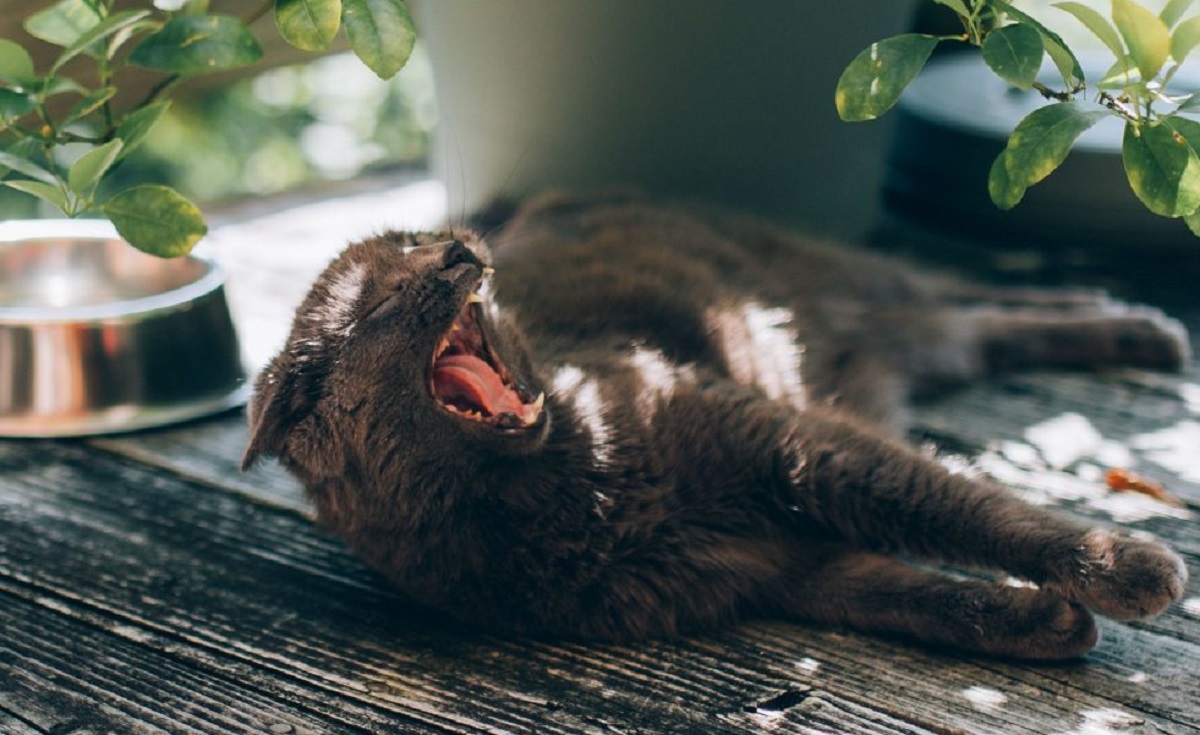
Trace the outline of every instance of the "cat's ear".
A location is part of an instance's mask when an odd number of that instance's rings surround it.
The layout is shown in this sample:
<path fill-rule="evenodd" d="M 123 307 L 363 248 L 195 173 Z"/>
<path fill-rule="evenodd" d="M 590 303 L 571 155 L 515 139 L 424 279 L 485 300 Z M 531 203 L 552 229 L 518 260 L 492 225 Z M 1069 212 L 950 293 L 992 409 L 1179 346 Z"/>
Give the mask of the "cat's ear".
<path fill-rule="evenodd" d="M 253 396 L 248 407 L 248 418 L 250 429 L 250 439 L 241 461 L 241 470 L 246 471 L 262 456 L 279 456 L 284 450 L 286 439 L 293 429 L 311 413 L 315 402 L 313 392 L 303 388 L 304 380 L 303 372 L 296 370 L 295 358 L 286 352 L 275 357 L 258 375 Z"/>

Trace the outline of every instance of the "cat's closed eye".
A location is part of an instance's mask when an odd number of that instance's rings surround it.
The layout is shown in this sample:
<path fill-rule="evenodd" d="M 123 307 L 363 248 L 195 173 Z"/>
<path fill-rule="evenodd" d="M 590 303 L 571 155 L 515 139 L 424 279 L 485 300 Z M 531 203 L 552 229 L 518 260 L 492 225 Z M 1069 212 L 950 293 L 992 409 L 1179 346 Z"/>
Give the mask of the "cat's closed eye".
<path fill-rule="evenodd" d="M 394 312 L 404 305 L 403 293 L 396 289 L 390 289 L 384 293 L 378 301 L 369 307 L 363 316 L 363 321 L 372 321 L 377 320 Z"/>

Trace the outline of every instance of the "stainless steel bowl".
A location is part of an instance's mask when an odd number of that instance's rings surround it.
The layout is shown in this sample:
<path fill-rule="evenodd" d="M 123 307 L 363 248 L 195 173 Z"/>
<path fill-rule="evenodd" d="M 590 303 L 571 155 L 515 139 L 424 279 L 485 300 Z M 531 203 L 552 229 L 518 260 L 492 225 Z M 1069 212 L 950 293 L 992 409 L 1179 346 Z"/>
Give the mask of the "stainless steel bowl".
<path fill-rule="evenodd" d="M 194 418 L 244 403 L 250 390 L 224 292 L 224 272 L 213 263 L 193 256 L 166 260 L 143 254 L 122 241 L 107 222 L 47 220 L 0 222 L 0 435 L 19 437 L 75 436 L 135 430 Z"/>

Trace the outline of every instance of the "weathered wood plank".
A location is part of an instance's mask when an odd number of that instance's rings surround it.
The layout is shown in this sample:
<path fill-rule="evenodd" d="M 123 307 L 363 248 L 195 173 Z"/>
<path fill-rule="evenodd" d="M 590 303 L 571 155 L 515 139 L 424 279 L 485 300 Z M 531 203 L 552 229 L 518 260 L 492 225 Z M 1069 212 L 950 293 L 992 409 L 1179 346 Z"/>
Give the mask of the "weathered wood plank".
<path fill-rule="evenodd" d="M 771 676 L 683 678 L 689 668 L 680 666 L 680 683 L 665 687 L 660 679 L 644 675 L 635 694 L 610 687 L 580 689 L 575 666 L 568 664 L 549 677 L 540 675 L 539 649 L 518 641 L 485 638 L 423 619 L 387 591 L 364 582 L 370 576 L 331 541 L 321 538 L 300 518 L 214 495 L 175 479 L 149 477 L 143 468 L 88 455 L 83 448 L 43 444 L 41 459 L 15 459 L 0 446 L 0 465 L 7 471 L 0 485 L 6 560 L 1 575 L 18 587 L 27 587 L 93 626 L 106 620 L 190 663 L 244 681 L 276 698 L 289 698 L 317 712 L 336 696 L 349 723 L 369 727 L 366 709 L 396 712 L 455 731 L 602 732 L 601 720 L 654 732 L 685 731 L 706 725 L 714 712 L 738 711 L 748 703 L 764 701 L 778 685 Z M 278 682 L 284 676 L 295 684 L 288 690 Z M 35 454 L 24 444 L 19 458 Z M 335 563 L 352 573 L 334 574 Z"/>
<path fill-rule="evenodd" d="M 1069 695 L 1052 697 L 1021 668 L 994 670 L 991 663 L 937 656 L 898 644 L 800 626 L 748 626 L 718 637 L 633 648 L 550 645 L 485 636 L 430 620 L 385 589 L 337 544 L 294 513 L 278 511 L 73 445 L 44 443 L 0 443 L 0 548 L 2 573 L 95 627 L 91 614 L 137 632 L 144 644 L 215 676 L 234 676 L 265 695 L 323 714 L 336 704 L 347 724 L 369 728 L 379 712 L 400 714 L 452 731 L 598 732 L 615 728 L 660 732 L 756 730 L 770 723 L 802 732 L 844 712 L 848 729 L 911 732 L 1046 732 L 1047 723 L 1065 732 L 1079 725 L 1079 711 L 1118 709 L 1116 700 L 1085 693 L 1094 675 L 1087 667 L 1078 688 L 1061 686 Z M 1002 713 L 982 711 L 959 691 L 972 685 L 1003 693 L 1012 711 L 1034 713 L 1023 721 Z M 1141 731 L 1182 731 L 1170 717 L 1134 712 L 1146 725 Z M 792 690 L 805 695 L 773 715 L 756 707 Z M 1110 665 L 1134 669 L 1155 653 L 1143 651 L 1135 661 L 1117 650 Z M 821 677 L 811 677 L 806 657 L 817 663 Z"/>
<path fill-rule="evenodd" d="M 238 464 L 249 437 L 244 411 L 240 409 L 171 429 L 92 439 L 92 445 L 154 467 L 159 467 L 197 482 L 216 485 L 241 494 L 252 501 L 311 515 L 311 507 L 304 498 L 303 489 L 277 462 L 262 462 L 245 473 L 239 471 Z"/>
<path fill-rule="evenodd" d="M 46 731 L 41 729 L 36 728 L 25 720 L 21 719 L 14 713 L 5 710 L 3 704 L 0 704 L 0 733 L 5 733 L 5 735 L 46 735 Z"/>
<path fill-rule="evenodd" d="M 297 707 L 281 706 L 270 698 L 244 688 L 238 680 L 215 676 L 137 643 L 138 630 L 122 629 L 124 638 L 87 627 L 45 605 L 0 592 L 0 624 L 4 631 L 6 654 L 0 662 L 0 701 L 24 722 L 35 724 L 40 731 L 53 733 L 82 732 L 156 733 L 182 731 L 218 734 L 262 732 L 363 735 L 366 731 L 326 717 L 314 716 Z M 410 727 L 412 723 L 393 721 L 396 726 Z M 414 733 L 433 731 L 413 728 Z"/>
<path fill-rule="evenodd" d="M 1180 719 L 1161 711 L 1165 703 L 1200 684 L 1195 675 L 1172 668 L 1152 666 L 1153 674 L 1146 675 L 1171 684 L 1171 693 L 1150 707 L 1109 682 L 1115 678 L 1110 670 L 1093 667 L 1092 657 L 1080 663 L 1034 666 L 983 659 L 966 659 L 950 653 L 931 652 L 883 640 L 852 640 L 859 637 L 831 630 L 805 639 L 800 647 L 788 626 L 762 624 L 742 631 L 759 651 L 759 666 L 780 675 L 802 673 L 801 682 L 810 685 L 836 680 L 856 703 L 922 721 L 931 721 L 968 732 L 1022 733 L 1069 732 L 1079 724 L 1079 712 L 1104 710 L 1123 713 L 1124 719 L 1141 721 L 1127 732 L 1192 732 L 1196 705 L 1185 695 L 1185 713 Z M 1107 646 L 1103 649 L 1111 659 L 1127 661 L 1132 649 Z M 1074 675 L 1080 687 L 1067 686 L 1060 678 Z"/>

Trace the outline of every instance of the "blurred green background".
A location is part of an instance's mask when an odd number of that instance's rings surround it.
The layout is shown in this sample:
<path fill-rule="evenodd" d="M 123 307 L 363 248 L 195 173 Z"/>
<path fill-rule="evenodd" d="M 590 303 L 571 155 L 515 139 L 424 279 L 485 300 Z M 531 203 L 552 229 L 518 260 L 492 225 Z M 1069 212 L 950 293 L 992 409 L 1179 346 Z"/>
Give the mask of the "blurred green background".
<path fill-rule="evenodd" d="M 336 54 L 298 65 L 277 67 L 229 85 L 212 87 L 190 94 L 185 85 L 171 94 L 173 105 L 167 117 L 154 129 L 143 145 L 116 169 L 109 185 L 115 189 L 149 181 L 170 185 L 206 209 L 247 196 L 261 196 L 391 168 L 426 166 L 431 132 L 437 120 L 431 71 L 424 51 L 419 45 L 406 67 L 390 81 L 382 82 L 350 53 Z M 0 219 L 62 215 L 54 209 L 20 193 L 0 187 Z M 61 151 L 65 164 L 87 149 Z"/>

